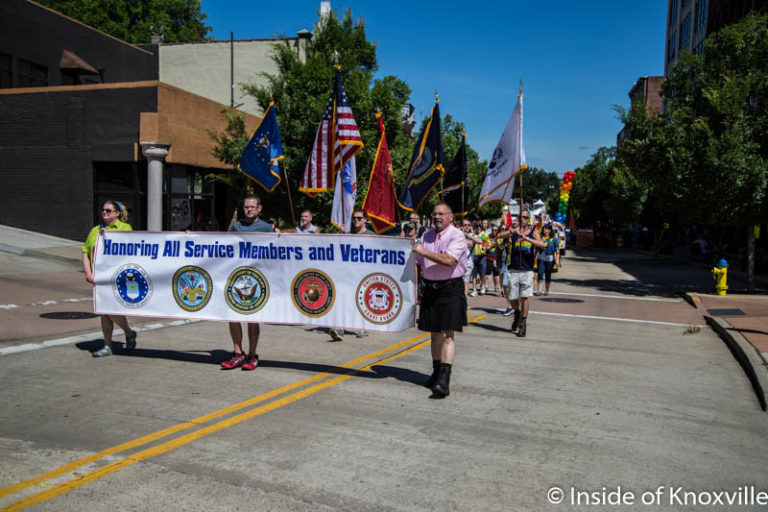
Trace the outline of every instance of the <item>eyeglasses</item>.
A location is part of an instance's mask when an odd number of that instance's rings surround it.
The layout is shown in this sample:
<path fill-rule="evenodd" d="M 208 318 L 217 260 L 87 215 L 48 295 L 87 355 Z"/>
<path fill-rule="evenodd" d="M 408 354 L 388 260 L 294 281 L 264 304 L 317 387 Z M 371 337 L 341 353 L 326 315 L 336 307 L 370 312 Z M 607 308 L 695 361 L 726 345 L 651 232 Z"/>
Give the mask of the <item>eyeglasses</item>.
<path fill-rule="evenodd" d="M 530 219 L 530 217 L 528 216 L 523 216 L 520 218 L 525 219 Z"/>
<path fill-rule="evenodd" d="M 102 208 L 102 210 L 101 211 L 105 213 L 112 213 L 116 211 L 116 210 L 106 208 Z"/>
<path fill-rule="evenodd" d="M 359 216 L 353 216 L 352 219 L 357 221 L 362 220 L 364 220 L 365 217 Z"/>

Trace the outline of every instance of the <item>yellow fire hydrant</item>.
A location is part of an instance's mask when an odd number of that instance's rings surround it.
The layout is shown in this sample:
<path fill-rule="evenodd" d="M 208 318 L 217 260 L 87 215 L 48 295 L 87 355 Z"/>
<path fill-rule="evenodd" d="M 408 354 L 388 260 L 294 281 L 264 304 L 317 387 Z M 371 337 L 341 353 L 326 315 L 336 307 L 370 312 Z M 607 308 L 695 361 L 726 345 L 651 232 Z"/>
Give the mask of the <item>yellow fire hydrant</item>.
<path fill-rule="evenodd" d="M 712 269 L 713 278 L 715 279 L 716 285 L 715 287 L 717 295 L 726 295 L 726 290 L 728 289 L 727 282 L 727 273 L 728 265 L 727 261 L 723 258 L 721 258 L 716 265 L 716 267 Z"/>

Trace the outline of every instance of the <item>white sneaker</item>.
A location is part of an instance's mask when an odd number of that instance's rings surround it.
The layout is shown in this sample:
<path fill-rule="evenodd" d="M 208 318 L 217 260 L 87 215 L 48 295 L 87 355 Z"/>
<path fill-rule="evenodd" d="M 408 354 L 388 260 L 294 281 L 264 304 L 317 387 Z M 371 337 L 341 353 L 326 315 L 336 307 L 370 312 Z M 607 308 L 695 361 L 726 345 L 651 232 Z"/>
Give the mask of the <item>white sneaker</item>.
<path fill-rule="evenodd" d="M 477 296 L 477 292 L 476 290 L 472 290 L 468 295 L 471 297 L 473 297 Z"/>
<path fill-rule="evenodd" d="M 480 295 L 484 295 L 487 291 L 487 290 L 485 286 L 486 285 L 482 285 L 479 293 Z"/>

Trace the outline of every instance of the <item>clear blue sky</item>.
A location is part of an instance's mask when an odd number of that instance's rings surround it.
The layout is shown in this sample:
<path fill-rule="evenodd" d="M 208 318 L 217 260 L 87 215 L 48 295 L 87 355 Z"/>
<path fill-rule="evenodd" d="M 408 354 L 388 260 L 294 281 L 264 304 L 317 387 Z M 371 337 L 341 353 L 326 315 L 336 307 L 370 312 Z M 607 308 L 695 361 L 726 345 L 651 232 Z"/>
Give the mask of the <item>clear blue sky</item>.
<path fill-rule="evenodd" d="M 486 1 L 398 1 L 348 0 L 331 4 L 341 14 L 350 6 L 355 19 L 364 18 L 368 40 L 378 43 L 379 76 L 396 75 L 412 87 L 411 103 L 416 107 L 417 121 L 429 113 L 437 89 L 442 115 L 448 113 L 466 125 L 468 143 L 485 159 L 489 160 L 516 101 L 519 79 L 524 83 L 524 145 L 529 165 L 560 174 L 584 164 L 599 147 L 615 145 L 615 137 L 621 126 L 610 107 L 615 104 L 629 106 L 628 92 L 638 77 L 663 74 L 665 40 L 666 2 L 662 0 L 619 2 L 614 0 Z M 202 0 L 202 7 L 215 40 L 228 39 L 232 30 L 236 39 L 267 38 L 282 34 L 292 36 L 301 29 L 313 30 L 320 4 L 320 0 L 285 0 L 281 2 L 260 2 L 252 0 Z"/>

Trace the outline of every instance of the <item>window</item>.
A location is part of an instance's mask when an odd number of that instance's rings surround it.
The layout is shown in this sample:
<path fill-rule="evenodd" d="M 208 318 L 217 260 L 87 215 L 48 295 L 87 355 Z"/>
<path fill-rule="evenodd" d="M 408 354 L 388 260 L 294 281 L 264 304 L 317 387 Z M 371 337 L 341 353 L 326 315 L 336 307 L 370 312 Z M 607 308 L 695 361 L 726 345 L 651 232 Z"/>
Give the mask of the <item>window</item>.
<path fill-rule="evenodd" d="M 691 0 L 682 0 L 682 4 L 681 8 L 684 9 L 689 5 Z"/>
<path fill-rule="evenodd" d="M 687 48 L 689 44 L 691 31 L 691 17 L 690 12 L 684 19 L 680 25 L 680 38 L 679 45 L 681 50 Z"/>
<path fill-rule="evenodd" d="M 699 33 L 698 32 L 706 27 L 707 4 L 706 0 L 698 0 L 695 7 L 695 32 Z"/>
<path fill-rule="evenodd" d="M 668 60 L 669 62 L 673 61 L 675 57 L 676 43 L 676 34 L 673 32 L 668 41 Z"/>
<path fill-rule="evenodd" d="M 693 54 L 699 55 L 703 54 L 704 48 L 704 40 L 701 41 L 701 42 L 697 44 L 693 51 L 695 53 Z"/>
<path fill-rule="evenodd" d="M 10 55 L 6 54 L 0 53 L 0 88 L 12 88 L 12 59 Z"/>
<path fill-rule="evenodd" d="M 669 7 L 669 22 L 670 26 L 674 26 L 677 19 L 678 9 L 678 0 L 670 0 Z"/>
<path fill-rule="evenodd" d="M 30 62 L 19 58 L 17 61 L 18 72 L 17 73 L 17 87 L 27 87 L 46 86 L 49 84 L 48 75 L 48 71 L 46 67 L 41 65 Z"/>

